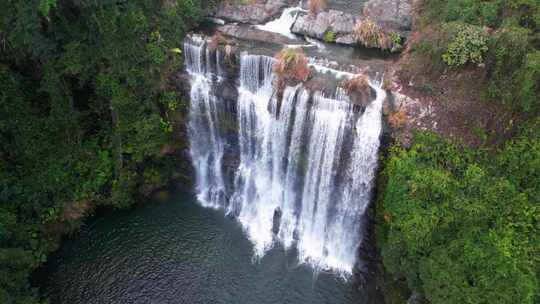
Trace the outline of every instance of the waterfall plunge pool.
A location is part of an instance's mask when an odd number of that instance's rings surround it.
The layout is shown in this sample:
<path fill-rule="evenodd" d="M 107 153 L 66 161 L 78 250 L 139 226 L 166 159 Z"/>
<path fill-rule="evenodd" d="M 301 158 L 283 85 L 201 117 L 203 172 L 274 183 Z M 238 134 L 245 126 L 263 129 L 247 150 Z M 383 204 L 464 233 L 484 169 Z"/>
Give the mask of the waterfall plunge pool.
<path fill-rule="evenodd" d="M 83 226 L 80 233 L 65 241 L 61 249 L 52 255 L 44 270 L 46 277 L 41 291 L 50 297 L 51 303 L 63 304 L 116 303 L 198 303 L 265 304 L 290 303 L 295 304 L 342 303 L 346 304 L 381 303 L 378 299 L 366 295 L 356 289 L 353 284 L 332 273 L 316 272 L 308 265 L 299 264 L 295 251 L 286 251 L 278 244 L 258 261 L 253 261 L 253 245 L 246 237 L 239 223 L 233 219 L 225 217 L 223 211 L 204 208 L 197 204 L 193 195 L 175 190 L 151 199 L 145 206 L 125 211 L 119 211 L 100 217 Z"/>

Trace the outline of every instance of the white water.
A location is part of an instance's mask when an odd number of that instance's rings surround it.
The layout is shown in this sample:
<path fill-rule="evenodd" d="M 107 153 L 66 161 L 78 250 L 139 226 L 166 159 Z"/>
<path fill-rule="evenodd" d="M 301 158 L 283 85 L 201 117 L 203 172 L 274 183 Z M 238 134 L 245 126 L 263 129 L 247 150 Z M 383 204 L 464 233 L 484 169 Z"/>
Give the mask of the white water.
<path fill-rule="evenodd" d="M 217 127 L 220 114 L 219 98 L 212 97 L 209 65 L 192 58 L 203 58 L 204 47 L 196 45 L 185 45 L 186 59 L 192 82 L 191 129 L 191 151 L 197 176 L 197 189 L 202 205 L 215 208 L 221 207 L 229 214 L 236 216 L 247 236 L 253 242 L 255 257 L 261 257 L 272 246 L 280 242 L 286 249 L 297 248 L 300 262 L 311 264 L 320 269 L 329 269 L 343 273 L 351 273 L 355 264 L 362 233 L 362 219 L 371 198 L 381 131 L 381 107 L 386 94 L 373 84 L 378 96 L 362 114 L 355 113 L 343 90 L 338 89 L 335 97 L 325 96 L 319 92 L 310 92 L 301 86 L 286 87 L 279 103 L 273 87 L 272 58 L 244 53 L 241 57 L 237 107 L 239 164 L 234 177 L 234 188 L 227 194 L 221 160 L 226 139 Z M 204 58 L 213 58 L 211 54 Z"/>
<path fill-rule="evenodd" d="M 204 47 L 205 43 L 201 40 L 197 40 L 192 44 L 185 43 L 184 47 L 187 70 L 190 75 L 191 84 L 190 99 L 190 114 L 189 131 L 191 143 L 190 150 L 193 165 L 195 169 L 198 199 L 204 207 L 220 208 L 225 200 L 226 190 L 222 167 L 222 161 L 224 150 L 225 140 L 218 127 L 220 111 L 222 111 L 222 106 L 216 97 L 211 93 L 213 79 L 218 76 L 213 74 L 211 63 L 212 55 L 210 51 Z M 215 59 L 218 64 L 220 59 Z"/>
<path fill-rule="evenodd" d="M 305 11 L 305 10 L 300 7 L 291 7 L 285 9 L 282 14 L 279 18 L 271 21 L 263 25 L 256 25 L 257 28 L 265 31 L 277 33 L 295 40 L 295 35 L 290 31 L 299 13 Z"/>

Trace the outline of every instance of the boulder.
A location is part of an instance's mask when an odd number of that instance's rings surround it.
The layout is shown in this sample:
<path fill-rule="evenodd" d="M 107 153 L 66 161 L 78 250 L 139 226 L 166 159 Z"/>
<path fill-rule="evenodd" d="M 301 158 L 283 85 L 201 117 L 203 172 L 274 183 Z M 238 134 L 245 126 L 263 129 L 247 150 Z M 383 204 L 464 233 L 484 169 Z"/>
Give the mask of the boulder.
<path fill-rule="evenodd" d="M 357 40 L 354 34 L 348 34 L 346 35 L 337 37 L 335 41 L 336 43 L 341 44 L 349 45 L 353 45 L 357 43 Z"/>
<path fill-rule="evenodd" d="M 289 45 L 296 44 L 299 42 L 292 39 L 286 37 L 282 35 L 276 33 L 264 31 L 251 26 L 246 25 L 242 25 L 226 24 L 228 25 L 221 26 L 216 29 L 224 35 L 238 39 L 261 42 L 272 43 L 283 45 Z"/>
<path fill-rule="evenodd" d="M 400 33 L 410 31 L 412 24 L 413 4 L 413 0 L 370 0 L 365 3 L 363 11 L 363 17 L 371 20 L 375 22 L 385 30 L 388 31 L 392 31 Z"/>
<path fill-rule="evenodd" d="M 354 30 L 359 21 L 369 20 L 376 24 L 381 32 L 387 35 L 392 35 L 397 34 L 405 39 L 411 30 L 412 24 L 413 5 L 415 0 L 368 0 L 365 5 L 362 13 L 357 16 L 343 11 L 334 10 L 324 11 L 319 13 L 315 16 L 310 14 L 303 14 L 299 16 L 293 25 L 291 32 L 322 40 L 328 40 L 328 37 L 332 37 L 334 41 L 326 41 L 349 45 L 354 45 L 359 43 L 357 38 L 354 33 Z M 381 48 L 397 51 L 401 48 L 398 46 L 391 47 L 382 45 Z M 327 36 L 330 31 L 332 36 Z M 368 45 L 368 47 L 378 47 Z"/>
<path fill-rule="evenodd" d="M 277 17 L 281 12 L 285 8 L 290 4 L 285 0 L 259 0 L 249 4 L 230 4 L 229 1 L 223 1 L 217 11 L 215 17 L 229 21 L 250 24 L 263 24 Z"/>
<path fill-rule="evenodd" d="M 303 35 L 323 40 L 328 32 L 332 33 L 335 39 L 335 42 L 345 44 L 354 44 L 355 42 L 353 32 L 357 19 L 355 16 L 341 11 L 331 10 L 322 12 L 314 16 L 310 14 L 304 14 L 298 17 L 293 26 L 291 31 L 294 33 Z"/>

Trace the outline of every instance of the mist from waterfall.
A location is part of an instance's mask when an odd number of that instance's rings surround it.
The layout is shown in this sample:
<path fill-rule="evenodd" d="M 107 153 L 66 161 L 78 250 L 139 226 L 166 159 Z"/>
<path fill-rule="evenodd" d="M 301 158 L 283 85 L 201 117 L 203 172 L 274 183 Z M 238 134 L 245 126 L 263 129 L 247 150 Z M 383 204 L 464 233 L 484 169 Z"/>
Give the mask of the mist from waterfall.
<path fill-rule="evenodd" d="M 338 88 L 332 97 L 319 92 L 311 92 L 301 85 L 285 88 L 280 101 L 273 86 L 274 76 L 272 69 L 274 59 L 264 56 L 242 53 L 240 57 L 240 78 L 238 82 L 237 119 L 237 154 L 239 160 L 231 186 L 227 187 L 223 163 L 224 147 L 230 143 L 220 128 L 220 121 L 225 107 L 212 92 L 213 85 L 220 81 L 217 73 L 220 69 L 220 54 L 209 50 L 203 41 L 195 40 L 185 44 L 186 67 L 191 81 L 190 127 L 191 153 L 196 174 L 198 199 L 203 206 L 222 209 L 240 222 L 247 236 L 253 242 L 255 257 L 262 257 L 267 250 L 278 242 L 288 250 L 297 250 L 300 261 L 321 269 L 329 269 L 343 273 L 351 273 L 356 262 L 358 246 L 361 242 L 364 214 L 370 201 L 377 162 L 381 124 L 381 111 L 386 92 L 374 85 L 377 96 L 363 112 L 355 110 L 344 91 Z"/>

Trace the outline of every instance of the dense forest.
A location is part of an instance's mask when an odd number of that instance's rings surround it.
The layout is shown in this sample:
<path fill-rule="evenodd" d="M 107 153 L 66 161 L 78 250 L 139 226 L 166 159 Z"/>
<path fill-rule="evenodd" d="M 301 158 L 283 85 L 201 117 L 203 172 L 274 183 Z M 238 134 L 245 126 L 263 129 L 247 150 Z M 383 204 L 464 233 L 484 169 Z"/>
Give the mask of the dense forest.
<path fill-rule="evenodd" d="M 0 303 L 33 303 L 39 300 L 38 295 L 29 288 L 28 279 L 31 272 L 45 261 L 49 252 L 58 245 L 60 234 L 74 230 L 95 206 L 129 207 L 144 183 L 160 183 L 167 179 L 169 160 L 160 153 L 163 146 L 172 138 L 168 112 L 184 105 L 168 84 L 168 75 L 178 67 L 182 59 L 179 45 L 185 32 L 197 24 L 202 15 L 201 1 L 162 1 L 146 0 L 124 1 L 32 0 L 27 1 L 8 0 L 0 2 L 0 269 Z"/>
<path fill-rule="evenodd" d="M 470 133 L 476 132 L 484 140 L 479 144 L 473 145 L 462 142 L 460 138 L 448 139 L 424 132 L 417 133 L 411 148 L 404 148 L 397 145 L 387 155 L 381 180 L 382 193 L 379 199 L 379 235 L 385 267 L 401 285 L 433 303 L 540 303 L 540 125 L 538 120 L 540 88 L 540 2 L 535 0 L 489 1 L 473 1 L 469 0 L 445 1 L 421 1 L 418 8 L 417 25 L 421 34 L 411 42 L 409 52 L 413 62 L 425 64 L 407 68 L 425 76 L 419 85 L 431 95 L 440 92 L 440 82 L 435 81 L 443 75 L 465 90 L 467 96 L 477 96 L 477 102 L 484 108 L 491 106 L 511 118 L 500 121 L 495 125 L 469 129 Z M 473 78 L 459 77 L 473 73 Z M 470 120 L 481 120 L 478 116 Z"/>

